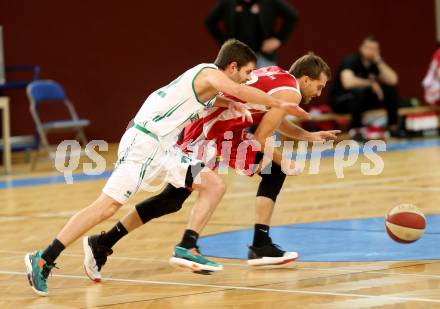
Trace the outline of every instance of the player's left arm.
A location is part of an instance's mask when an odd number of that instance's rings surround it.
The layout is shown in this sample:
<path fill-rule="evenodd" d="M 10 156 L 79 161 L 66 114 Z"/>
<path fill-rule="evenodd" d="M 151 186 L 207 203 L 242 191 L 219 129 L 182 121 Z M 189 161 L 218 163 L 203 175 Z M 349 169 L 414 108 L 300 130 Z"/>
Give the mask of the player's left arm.
<path fill-rule="evenodd" d="M 228 98 L 221 96 L 217 96 L 213 107 L 217 107 L 228 108 L 240 114 L 243 122 L 244 121 L 253 122 L 253 119 L 251 114 L 244 104 L 236 102 Z"/>
<path fill-rule="evenodd" d="M 213 69 L 205 69 L 196 80 L 200 77 L 204 83 L 215 89 L 219 92 L 227 93 L 245 102 L 250 102 L 271 107 L 277 107 L 284 110 L 289 114 L 298 116 L 307 119 L 311 116 L 296 104 L 295 104 L 277 99 L 261 90 L 247 85 L 237 83 L 228 78 L 223 72 Z"/>
<path fill-rule="evenodd" d="M 273 135 L 275 131 L 279 126 L 281 122 L 286 115 L 286 113 L 284 110 L 277 108 L 271 108 L 263 117 L 254 134 L 257 141 L 263 143 L 265 139 Z M 301 100 L 301 96 L 293 90 L 280 90 L 270 95 L 280 100 L 286 101 L 292 103 L 299 104 Z"/>
<path fill-rule="evenodd" d="M 342 132 L 339 130 L 330 130 L 324 131 L 310 132 L 296 125 L 291 122 L 285 117 L 280 124 L 279 129 L 278 129 L 280 133 L 292 139 L 298 140 L 302 140 L 311 142 L 318 141 L 334 140 L 337 138 L 337 134 Z"/>
<path fill-rule="evenodd" d="M 292 124 L 285 118 L 286 114 L 283 110 L 272 108 L 263 118 L 255 133 L 255 138 L 263 146 L 266 139 L 272 135 L 278 129 L 282 134 L 295 140 L 318 141 L 333 140 L 337 138 L 336 134 L 340 133 L 340 130 L 335 130 L 312 132 L 307 131 L 300 127 Z M 301 100 L 300 95 L 294 91 L 290 90 L 281 90 L 271 95 L 285 101 L 299 104 Z"/>
<path fill-rule="evenodd" d="M 267 112 L 266 112 L 256 130 L 254 134 L 255 140 L 259 142 L 263 151 L 266 149 L 266 143 L 272 139 L 270 139 L 275 131 L 279 126 L 281 122 L 286 115 L 285 111 L 278 108 L 272 108 Z M 291 90 L 282 90 L 270 95 L 284 101 L 298 104 L 302 100 L 299 94 Z M 276 164 L 281 165 L 282 157 L 282 153 L 278 149 L 274 149 L 272 159 Z"/>

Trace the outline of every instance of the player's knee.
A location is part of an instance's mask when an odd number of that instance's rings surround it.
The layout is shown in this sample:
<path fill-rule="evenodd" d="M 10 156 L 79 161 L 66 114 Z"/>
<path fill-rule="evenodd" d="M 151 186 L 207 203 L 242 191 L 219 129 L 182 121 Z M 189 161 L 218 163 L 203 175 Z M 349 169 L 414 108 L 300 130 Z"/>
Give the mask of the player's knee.
<path fill-rule="evenodd" d="M 99 215 L 101 220 L 105 220 L 113 216 L 119 209 L 121 205 L 120 203 L 116 202 L 111 202 L 113 203 L 109 203 L 100 207 Z"/>
<path fill-rule="evenodd" d="M 212 184 L 210 188 L 218 195 L 221 196 L 223 196 L 226 191 L 226 185 L 222 179 L 217 175 L 216 174 L 213 180 L 212 178 Z"/>
<path fill-rule="evenodd" d="M 106 219 L 114 215 L 118 209 L 123 205 L 117 201 L 106 194 L 103 193 L 95 202 L 93 206 L 94 206 L 98 214 L 99 218 L 101 221 Z"/>
<path fill-rule="evenodd" d="M 281 167 L 277 164 L 273 164 L 271 170 L 269 174 L 260 174 L 261 178 L 257 193 L 257 196 L 264 197 L 268 198 L 275 202 L 280 192 L 284 182 L 286 175 L 282 171 Z"/>
<path fill-rule="evenodd" d="M 169 214 L 179 211 L 185 201 L 190 195 L 191 191 L 185 188 L 176 188 L 169 184 L 168 184 L 166 188 L 159 194 L 148 199 L 136 205 L 135 207 L 142 222 L 145 223 L 153 219 Z"/>
<path fill-rule="evenodd" d="M 218 185 L 218 192 L 222 197 L 225 194 L 226 190 L 226 185 L 222 180 Z"/>
<path fill-rule="evenodd" d="M 207 171 L 209 172 L 202 173 L 201 176 L 201 182 L 198 186 L 198 190 L 207 192 L 212 195 L 222 196 L 225 192 L 226 190 L 226 186 L 223 180 L 218 175 L 211 171 Z"/>

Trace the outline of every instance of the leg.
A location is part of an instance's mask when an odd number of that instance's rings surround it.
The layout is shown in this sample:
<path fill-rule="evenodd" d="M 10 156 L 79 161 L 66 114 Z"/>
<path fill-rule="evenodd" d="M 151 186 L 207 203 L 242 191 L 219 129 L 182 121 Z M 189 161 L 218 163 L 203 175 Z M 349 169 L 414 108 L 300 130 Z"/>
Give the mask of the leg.
<path fill-rule="evenodd" d="M 56 237 L 66 247 L 96 225 L 109 218 L 123 205 L 104 193 L 102 193 L 98 199 L 89 206 L 74 215 L 67 223 Z"/>
<path fill-rule="evenodd" d="M 32 254 L 26 254 L 25 259 L 25 263 L 27 270 L 27 274 L 30 285 L 37 294 L 43 296 L 47 296 L 48 292 L 46 280 L 51 270 L 55 265 L 54 261 L 65 248 L 94 226 L 113 215 L 122 204 L 107 195 L 103 193 L 91 205 L 77 213 L 70 219 L 50 245 L 44 251 L 40 250 Z"/>
<path fill-rule="evenodd" d="M 222 270 L 222 266 L 203 257 L 199 252 L 196 244 L 199 234 L 203 229 L 209 220 L 217 205 L 220 201 L 225 191 L 225 186 L 221 178 L 209 169 L 204 166 L 200 173 L 191 173 L 187 173 L 186 184 L 194 189 L 199 191 L 199 195 L 191 211 L 186 229 L 181 242 L 175 247 L 174 254 L 170 260 L 170 264 L 188 268 L 194 271 L 213 271 Z M 195 174 L 197 175 L 193 178 Z"/>
<path fill-rule="evenodd" d="M 134 209 L 133 209 L 120 220 L 120 222 L 124 228 L 128 233 L 148 222 L 153 219 L 157 218 L 179 211 L 185 201 L 191 194 L 191 190 L 184 188 L 176 188 L 169 183 L 161 193 L 146 200 L 136 205 Z M 110 239 L 106 239 L 103 237 L 102 243 L 112 248 L 116 242 L 112 243 Z"/>
<path fill-rule="evenodd" d="M 275 202 L 270 198 L 263 196 L 257 196 L 256 199 L 255 209 L 256 213 L 255 216 L 255 220 L 256 224 L 266 225 L 270 225 L 270 223 L 273 212 L 275 206 Z M 261 187 L 261 182 L 260 185 Z"/>
<path fill-rule="evenodd" d="M 225 185 L 223 181 L 219 176 L 209 169 L 205 167 L 197 177 L 192 186 L 193 189 L 199 191 L 199 195 L 191 211 L 188 222 L 187 229 L 200 233 L 206 225 L 215 209 L 225 193 Z"/>
<path fill-rule="evenodd" d="M 115 225 L 106 233 L 85 237 L 83 241 L 84 257 L 84 266 L 86 273 L 90 279 L 96 282 L 101 282 L 102 276 L 100 272 L 107 260 L 107 256 L 113 253 L 111 248 L 121 239 L 130 232 L 151 220 L 177 211 L 181 208 L 186 199 L 190 196 L 191 192 L 188 188 L 176 188 L 169 183 L 161 193 L 146 200 L 138 204 Z"/>
<path fill-rule="evenodd" d="M 143 138 L 136 138 L 137 132 L 132 130 L 128 130 L 121 139 L 120 148 L 125 149 L 117 167 L 113 172 L 103 189 L 103 193 L 89 206 L 80 211 L 71 218 L 59 233 L 52 243 L 44 251 L 40 250 L 33 254 L 26 254 L 25 259 L 30 286 L 40 295 L 47 295 L 48 293 L 46 281 L 50 271 L 53 266 L 56 259 L 63 250 L 74 241 L 91 228 L 114 214 L 131 195 L 136 193 L 140 184 L 144 179 L 154 176 L 156 171 L 153 167 L 147 171 L 152 158 L 158 151 L 157 142 L 151 139 Z"/>
<path fill-rule="evenodd" d="M 255 220 L 256 224 L 264 225 L 269 226 L 275 205 L 276 200 L 279 193 L 285 180 L 286 176 L 282 171 L 280 166 L 273 162 L 271 164 L 263 168 L 262 169 L 259 175 L 261 179 L 256 196 L 256 203 L 255 207 L 256 215 Z M 257 155 L 257 161 L 259 161 L 260 155 Z"/>
<path fill-rule="evenodd" d="M 248 265 L 254 266 L 284 264 L 296 260 L 299 255 L 295 252 L 286 252 L 282 250 L 277 246 L 273 244 L 269 234 L 269 226 L 274 209 L 276 200 L 284 182 L 286 176 L 282 171 L 280 166 L 272 162 L 271 170 L 269 172 L 265 167 L 260 174 L 261 180 L 257 193 L 256 204 L 256 221 L 254 233 L 253 245 L 249 249 L 248 258 Z"/>

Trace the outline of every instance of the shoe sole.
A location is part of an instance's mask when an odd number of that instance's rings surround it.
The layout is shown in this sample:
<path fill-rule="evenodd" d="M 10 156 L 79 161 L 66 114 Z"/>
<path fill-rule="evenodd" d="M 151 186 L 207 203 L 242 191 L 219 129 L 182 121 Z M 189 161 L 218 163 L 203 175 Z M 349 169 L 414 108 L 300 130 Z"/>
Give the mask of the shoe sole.
<path fill-rule="evenodd" d="M 257 259 L 251 259 L 247 261 L 248 265 L 251 266 L 261 266 L 278 265 L 282 265 L 290 263 L 297 260 L 299 257 L 298 253 L 296 256 L 288 257 L 280 257 L 276 258 L 272 257 L 265 257 Z"/>
<path fill-rule="evenodd" d="M 24 258 L 24 262 L 25 262 L 27 278 L 30 285 L 33 290 L 37 295 L 45 297 L 48 296 L 48 292 L 43 292 L 36 289 L 33 284 L 32 277 L 32 265 L 30 261 L 30 257 L 29 253 L 27 253 Z"/>
<path fill-rule="evenodd" d="M 208 271 L 212 272 L 219 271 L 223 270 L 223 266 L 219 264 L 219 267 L 216 267 L 205 265 L 191 261 L 186 259 L 175 257 L 171 257 L 169 261 L 170 266 L 171 265 L 189 269 L 196 272 L 201 271 Z"/>
<path fill-rule="evenodd" d="M 97 283 L 101 282 L 102 279 L 99 277 L 95 277 L 86 265 L 87 259 L 87 254 L 92 255 L 93 257 L 93 253 L 90 248 L 88 242 L 88 237 L 84 237 L 83 240 L 84 259 L 83 266 L 84 266 L 84 270 L 88 278 L 93 281 Z"/>

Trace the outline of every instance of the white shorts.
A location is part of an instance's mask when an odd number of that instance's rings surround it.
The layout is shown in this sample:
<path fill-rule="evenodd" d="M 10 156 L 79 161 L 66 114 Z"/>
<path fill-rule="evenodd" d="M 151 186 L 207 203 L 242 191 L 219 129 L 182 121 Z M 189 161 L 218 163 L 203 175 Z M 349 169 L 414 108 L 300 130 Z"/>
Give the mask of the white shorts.
<path fill-rule="evenodd" d="M 118 159 L 115 169 L 103 189 L 104 193 L 122 204 L 124 203 L 141 188 L 146 191 L 154 192 L 162 188 L 159 186 L 154 186 L 150 183 L 159 176 L 163 182 L 169 183 L 176 187 L 185 187 L 185 183 L 187 176 L 187 172 L 190 166 L 201 164 L 201 161 L 189 157 L 182 152 L 179 147 L 171 146 L 167 146 L 160 142 L 152 136 L 132 127 L 125 132 L 120 142 L 118 150 Z"/>

